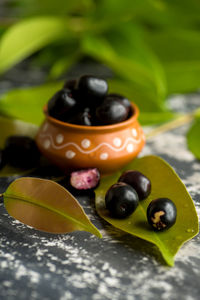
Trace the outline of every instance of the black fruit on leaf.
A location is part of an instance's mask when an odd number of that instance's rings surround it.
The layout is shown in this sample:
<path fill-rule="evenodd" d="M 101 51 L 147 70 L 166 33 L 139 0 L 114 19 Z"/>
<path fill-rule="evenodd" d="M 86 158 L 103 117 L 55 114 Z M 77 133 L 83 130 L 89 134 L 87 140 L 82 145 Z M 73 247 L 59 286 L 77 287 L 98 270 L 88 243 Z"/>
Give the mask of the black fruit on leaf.
<path fill-rule="evenodd" d="M 142 200 L 148 197 L 151 191 L 151 183 L 149 179 L 144 175 L 140 172 L 135 170 L 128 170 L 123 173 L 118 180 L 118 182 L 124 182 L 127 184 L 131 185 L 136 191 L 139 197 L 139 200 Z"/>
<path fill-rule="evenodd" d="M 147 209 L 147 218 L 149 223 L 154 230 L 159 231 L 165 230 L 171 227 L 176 222 L 177 210 L 175 205 L 170 199 L 166 198 L 159 198 L 154 200 L 149 204 L 149 205 Z"/>
<path fill-rule="evenodd" d="M 106 194 L 105 199 L 106 208 L 108 209 L 111 216 L 117 218 L 125 218 L 127 217 L 134 212 L 138 205 L 139 200 L 136 192 L 131 186 L 121 182 L 115 184 L 110 187 Z"/>

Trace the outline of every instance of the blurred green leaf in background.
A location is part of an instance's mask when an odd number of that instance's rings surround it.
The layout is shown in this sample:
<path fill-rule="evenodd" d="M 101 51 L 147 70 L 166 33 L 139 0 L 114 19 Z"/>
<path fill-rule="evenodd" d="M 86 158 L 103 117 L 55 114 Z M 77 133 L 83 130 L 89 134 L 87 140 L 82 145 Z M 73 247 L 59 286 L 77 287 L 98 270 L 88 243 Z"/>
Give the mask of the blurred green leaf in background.
<path fill-rule="evenodd" d="M 60 84 L 60 79 L 64 77 L 73 65 L 77 64 L 82 58 L 88 57 L 106 66 L 112 71 L 113 77 L 109 79 L 110 90 L 123 94 L 138 105 L 141 113 L 139 118 L 143 124 L 153 124 L 167 121 L 177 117 L 168 109 L 166 101 L 167 97 L 174 93 L 185 93 L 198 90 L 200 86 L 200 0 L 167 0 L 75 0 L 71 1 L 61 0 L 10 0 L 6 9 L 6 16 L 0 18 L 0 72 L 1 76 L 8 70 L 23 60 L 35 54 L 38 58 L 33 61 L 40 66 L 44 63 L 48 70 L 44 87 L 43 86 L 22 90 L 14 90 L 3 96 L 0 102 L 0 113 L 15 118 L 34 123 L 38 125 L 42 117 L 42 107 L 51 95 Z M 14 105 L 16 97 L 18 105 Z M 25 101 L 31 107 L 24 105 Z"/>

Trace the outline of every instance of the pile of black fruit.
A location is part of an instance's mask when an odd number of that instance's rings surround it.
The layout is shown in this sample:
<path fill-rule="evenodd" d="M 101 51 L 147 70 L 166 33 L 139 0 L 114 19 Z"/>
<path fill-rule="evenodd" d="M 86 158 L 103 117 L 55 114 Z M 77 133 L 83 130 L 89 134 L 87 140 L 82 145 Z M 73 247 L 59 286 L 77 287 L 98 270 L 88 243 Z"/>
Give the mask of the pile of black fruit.
<path fill-rule="evenodd" d="M 9 165 L 13 167 L 18 168 L 27 169 L 35 167 L 39 163 L 40 157 L 40 153 L 38 149 L 34 140 L 29 137 L 25 136 L 9 136 L 6 141 L 4 149 L 0 149 L 0 169 L 2 169 L 5 165 Z"/>
<path fill-rule="evenodd" d="M 47 107 L 49 115 L 61 121 L 78 125 L 93 126 L 109 125 L 121 122 L 127 120 L 133 113 L 130 101 L 126 98 L 118 94 L 108 94 L 108 83 L 103 79 L 87 75 L 85 75 L 76 80 L 71 80 L 66 82 L 63 88 L 56 93 L 48 102 Z"/>
<path fill-rule="evenodd" d="M 112 217 L 122 219 L 127 217 L 131 215 L 136 209 L 140 201 L 146 199 L 150 195 L 151 191 L 151 183 L 149 179 L 141 173 L 134 170 L 130 170 L 123 173 L 120 177 L 117 183 L 111 186 L 107 192 L 105 197 L 105 201 L 106 207 Z M 154 230 L 159 231 L 165 230 L 171 227 L 175 223 L 176 219 L 177 212 L 175 204 L 171 200 L 167 198 L 159 198 L 151 201 L 147 209 L 147 218 L 148 222 Z"/>

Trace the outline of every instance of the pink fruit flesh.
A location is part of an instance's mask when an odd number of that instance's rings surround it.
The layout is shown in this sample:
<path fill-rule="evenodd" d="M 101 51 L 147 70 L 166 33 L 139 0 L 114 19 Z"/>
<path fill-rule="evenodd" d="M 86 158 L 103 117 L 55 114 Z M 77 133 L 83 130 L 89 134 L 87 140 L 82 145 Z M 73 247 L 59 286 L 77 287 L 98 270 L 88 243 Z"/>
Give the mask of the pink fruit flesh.
<path fill-rule="evenodd" d="M 93 188 L 97 186 L 99 182 L 100 178 L 100 174 L 98 170 L 99 169 L 94 168 L 92 169 L 83 170 L 72 172 L 70 178 L 70 184 L 75 188 L 79 190 L 85 190 Z"/>

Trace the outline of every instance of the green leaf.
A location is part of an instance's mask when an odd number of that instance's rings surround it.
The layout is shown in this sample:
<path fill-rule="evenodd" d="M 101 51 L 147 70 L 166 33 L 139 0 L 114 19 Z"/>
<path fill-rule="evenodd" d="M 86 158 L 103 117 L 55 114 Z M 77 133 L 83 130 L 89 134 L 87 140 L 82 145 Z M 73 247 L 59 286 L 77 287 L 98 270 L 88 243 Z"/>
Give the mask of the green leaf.
<path fill-rule="evenodd" d="M 21 10 L 23 14 L 27 16 L 38 15 L 44 14 L 45 15 L 56 15 L 60 16 L 72 14 L 83 13 L 88 10 L 93 6 L 92 0 L 75 0 L 71 1 L 61 0 L 54 1 L 56 0 L 29 0 L 28 2 L 25 0 L 16 0 L 19 2 L 23 2 L 21 3 L 22 7 Z"/>
<path fill-rule="evenodd" d="M 140 122 L 144 125 L 147 125 L 161 123 L 168 121 L 176 117 L 174 113 L 170 111 L 162 105 L 156 102 L 154 97 L 152 98 L 149 93 L 144 90 L 146 89 L 138 89 L 138 86 L 134 86 L 131 82 L 127 81 L 112 79 L 108 81 L 109 85 L 109 92 L 116 92 L 125 96 L 131 101 L 135 103 L 139 108 L 140 112 L 139 117 Z"/>
<path fill-rule="evenodd" d="M 168 94 L 184 92 L 188 92 L 196 90 L 200 87 L 199 76 L 200 78 L 200 39 L 199 32 L 194 30 L 182 30 L 170 30 L 160 31 L 152 33 L 146 35 L 147 41 L 161 61 L 165 72 L 168 88 Z"/>
<path fill-rule="evenodd" d="M 66 73 L 70 68 L 80 57 L 80 53 L 78 51 L 74 53 L 73 53 L 61 58 L 54 63 L 50 70 L 49 74 L 49 78 L 52 79 L 56 79 L 64 73 Z"/>
<path fill-rule="evenodd" d="M 176 114 L 172 113 L 174 112 L 166 111 L 161 111 L 159 112 L 141 112 L 139 116 L 139 120 L 142 125 L 152 125 L 167 122 L 171 120 L 176 118 Z M 177 116 L 178 118 L 178 115 Z"/>
<path fill-rule="evenodd" d="M 106 33 L 106 37 L 121 59 L 125 59 L 129 61 L 132 67 L 131 78 L 135 79 L 136 76 L 140 75 L 137 69 L 134 68 L 134 64 L 137 65 L 144 74 L 142 74 L 143 86 L 144 84 L 144 80 L 148 80 L 152 87 L 155 91 L 157 98 L 155 101 L 164 101 L 166 94 L 166 81 L 164 71 L 162 66 L 156 56 L 144 41 L 143 33 L 142 29 L 138 26 L 134 24 L 130 23 L 126 23 L 119 27 L 115 26 L 116 27 L 111 29 Z M 146 78 L 143 76 L 149 76 Z"/>
<path fill-rule="evenodd" d="M 200 159 L 200 141 L 199 137 L 200 127 L 200 118 L 197 118 L 192 125 L 187 134 L 187 141 L 188 147 L 190 150 L 194 155 L 197 159 Z"/>
<path fill-rule="evenodd" d="M 15 64 L 27 57 L 36 51 L 49 44 L 54 41 L 64 37 L 68 37 L 69 33 L 68 31 L 66 19 L 59 18 L 53 17 L 47 17 L 37 17 L 28 19 L 17 23 L 9 28 L 3 35 L 0 42 L 0 73 L 4 72 Z"/>
<path fill-rule="evenodd" d="M 156 58 L 146 46 L 139 40 L 134 41 L 134 37 L 141 34 L 136 29 L 127 27 L 117 28 L 114 32 L 114 30 L 107 33 L 106 37 L 90 35 L 85 35 L 82 41 L 82 52 L 91 56 L 110 67 L 117 75 L 125 81 L 126 79 L 135 86 L 138 90 L 143 91 L 151 97 L 156 102 L 162 104 L 165 98 L 166 89 L 165 85 L 164 74 L 161 66 Z"/>
<path fill-rule="evenodd" d="M 22 89 L 17 89 L 13 90 L 2 96 L 0 100 L 0 113 L 18 119 L 38 125 L 40 125 L 44 118 L 43 111 L 43 106 L 45 105 L 55 92 L 59 90 L 62 86 L 62 82 L 54 82 L 40 86 Z"/>
<path fill-rule="evenodd" d="M 126 22 L 126 21 L 131 19 L 135 22 L 142 24 L 142 26 L 146 26 L 149 31 L 160 28 L 172 28 L 173 30 L 179 27 L 179 28 L 185 26 L 186 28 L 190 27 L 194 27 L 198 26 L 200 9 L 200 5 L 198 0 L 193 0 L 189 1 L 185 0 L 181 1 L 181 6 L 179 0 L 168 1 L 164 1 L 134 0 L 123 0 L 125 1 L 117 0 L 102 0 L 98 2 L 94 16 L 94 20 L 103 20 L 102 23 L 105 23 L 105 21 L 112 26 L 114 24 L 118 25 L 122 21 Z"/>
<path fill-rule="evenodd" d="M 94 18 L 103 20 L 105 23 L 105 20 L 110 22 L 113 26 L 113 23 L 119 24 L 120 21 L 128 19 L 131 17 L 133 17 L 139 13 L 139 12 L 144 10 L 146 5 L 148 5 L 149 0 L 142 0 L 144 1 L 138 0 L 134 0 L 134 2 L 131 0 L 124 0 L 123 2 L 120 0 L 101 0 L 96 7 L 96 10 L 94 14 Z"/>
<path fill-rule="evenodd" d="M 168 84 L 168 93 L 186 93 L 196 91 L 200 88 L 200 56 L 198 61 L 191 61 L 177 62 L 166 64 L 165 68 Z"/>
<path fill-rule="evenodd" d="M 9 214 L 20 221 L 37 229 L 40 230 L 52 233 L 68 233 L 76 230 L 87 231 L 99 237 L 102 237 L 100 233 L 94 225 L 90 221 L 84 212 L 84 211 L 76 199 L 65 189 L 60 185 L 52 181 L 42 179 L 25 177 L 16 180 L 10 184 L 3 196 L 4 200 L 4 204 Z"/>
<path fill-rule="evenodd" d="M 192 200 L 183 183 L 175 172 L 165 161 L 158 157 L 154 156 L 147 156 L 142 158 L 134 160 L 123 169 L 126 170 L 138 170 L 151 180 L 152 188 L 151 194 L 147 199 L 140 201 L 139 206 L 131 216 L 122 220 L 111 218 L 105 208 L 105 200 L 104 202 L 105 193 L 112 184 L 116 183 L 121 174 L 121 171 L 115 174 L 104 178 L 102 178 L 100 185 L 96 191 L 96 208 L 99 215 L 112 225 L 122 230 L 156 245 L 159 249 L 164 259 L 168 265 L 173 266 L 174 262 L 174 256 L 183 243 L 195 236 L 198 232 L 198 219 L 193 201 Z M 165 197 L 171 199 L 175 204 L 177 208 L 177 219 L 175 225 L 168 230 L 161 232 L 156 232 L 151 229 L 147 222 L 146 213 L 148 205 L 152 200 L 161 197 Z"/>

